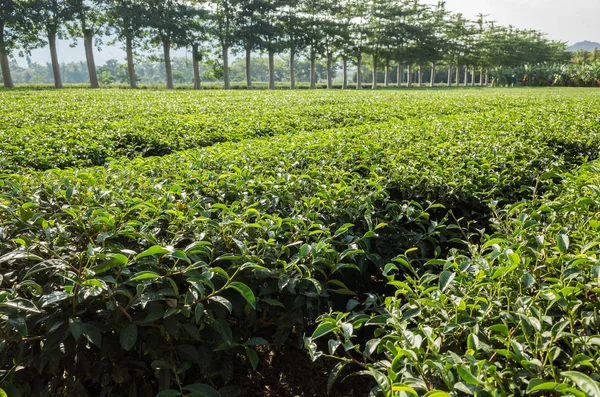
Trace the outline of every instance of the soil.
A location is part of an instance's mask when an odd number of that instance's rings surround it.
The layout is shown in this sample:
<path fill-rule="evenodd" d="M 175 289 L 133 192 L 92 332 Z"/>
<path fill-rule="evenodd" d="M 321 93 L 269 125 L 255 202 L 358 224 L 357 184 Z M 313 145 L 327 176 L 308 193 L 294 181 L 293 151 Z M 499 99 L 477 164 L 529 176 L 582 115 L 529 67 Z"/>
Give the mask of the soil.
<path fill-rule="evenodd" d="M 297 397 L 327 396 L 327 383 L 330 372 L 337 363 L 330 359 L 320 359 L 313 363 L 305 350 L 287 346 L 278 351 L 267 349 L 259 350 L 260 363 L 256 371 L 249 370 L 247 365 L 235 369 L 240 376 L 234 382 L 239 385 L 239 397 Z M 330 397 L 363 397 L 368 396 L 369 392 L 375 385 L 374 381 L 369 377 L 363 376 L 346 376 L 351 374 L 351 370 L 345 370 L 338 378 L 331 392 Z"/>

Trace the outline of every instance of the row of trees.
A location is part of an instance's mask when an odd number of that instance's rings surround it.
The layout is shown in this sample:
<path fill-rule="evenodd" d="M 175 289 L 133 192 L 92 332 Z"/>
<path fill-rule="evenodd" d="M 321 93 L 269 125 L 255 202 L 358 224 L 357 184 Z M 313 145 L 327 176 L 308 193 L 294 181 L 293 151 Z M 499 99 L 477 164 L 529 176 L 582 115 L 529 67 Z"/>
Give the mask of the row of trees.
<path fill-rule="evenodd" d="M 251 56 L 257 53 L 268 54 L 269 86 L 275 87 L 275 54 L 286 53 L 289 60 L 290 88 L 296 88 L 296 58 L 307 59 L 310 65 L 310 87 L 315 88 L 317 77 L 316 68 L 318 60 L 326 60 L 327 87 L 332 87 L 334 62 L 340 61 L 344 88 L 349 86 L 348 67 L 353 64 L 356 70 L 356 87 L 361 88 L 365 80 L 361 72 L 365 61 L 370 63 L 372 86 L 376 87 L 378 72 L 384 71 L 384 83 L 389 84 L 392 67 L 400 77 L 406 73 L 408 86 L 414 83 L 415 69 L 418 83 L 422 85 L 424 68 L 431 67 L 431 85 L 439 64 L 445 64 L 448 71 L 448 82 L 452 82 L 452 71 L 460 67 L 487 82 L 491 68 L 511 68 L 548 62 L 563 62 L 569 59 L 564 43 L 551 41 L 538 31 L 499 26 L 480 15 L 473 21 L 445 10 L 444 1 L 434 6 L 425 5 L 415 0 L 83 0 L 3 0 L 0 6 L 0 61 L 4 86 L 12 87 L 9 58 L 15 51 L 25 52 L 37 47 L 48 45 L 51 55 L 54 82 L 57 89 L 62 86 L 60 66 L 56 49 L 56 38 L 83 39 L 90 85 L 95 88 L 99 86 L 97 70 L 94 61 L 94 47 L 109 37 L 123 44 L 127 59 L 127 76 L 131 87 L 136 88 L 136 60 L 141 52 L 161 46 L 167 87 L 174 88 L 170 49 L 180 47 L 191 48 L 195 87 L 200 89 L 199 63 L 213 52 L 218 53 L 219 61 L 213 65 L 214 75 L 223 79 L 225 89 L 230 88 L 230 52 L 245 54 L 247 86 L 252 87 Z M 399 85 L 403 78 L 395 77 Z"/>

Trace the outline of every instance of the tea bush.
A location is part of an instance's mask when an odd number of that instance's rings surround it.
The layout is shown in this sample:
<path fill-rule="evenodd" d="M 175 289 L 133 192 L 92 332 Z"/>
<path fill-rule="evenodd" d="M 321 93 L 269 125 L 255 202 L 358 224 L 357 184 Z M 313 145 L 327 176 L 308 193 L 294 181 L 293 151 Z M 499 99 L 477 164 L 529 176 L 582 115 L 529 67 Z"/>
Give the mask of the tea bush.
<path fill-rule="evenodd" d="M 59 92 L 48 90 L 34 91 L 28 90 L 0 91 L 0 170 L 21 173 L 33 170 L 101 165 L 111 158 L 163 155 L 191 148 L 209 146 L 214 143 L 281 134 L 292 134 L 350 126 L 366 125 L 448 115 L 472 114 L 495 110 L 510 118 L 524 110 L 533 118 L 549 118 L 549 123 L 599 120 L 593 96 L 588 100 L 579 100 L 590 96 L 583 90 L 538 97 L 518 91 L 504 91 L 489 97 L 484 91 L 442 91 L 435 93 L 436 101 L 433 105 L 430 96 L 424 91 L 392 92 L 342 92 L 338 91 L 300 92 L 189 92 L 104 90 L 96 91 L 72 89 Z M 573 112 L 573 106 L 577 106 L 577 116 L 591 119 L 581 120 L 567 116 Z"/>
<path fill-rule="evenodd" d="M 305 340 L 314 360 L 322 355 L 337 357 L 340 361 L 331 374 L 330 387 L 347 365 L 370 375 L 377 380 L 377 391 L 389 396 L 401 392 L 407 395 L 549 395 L 600 396 L 600 322 L 598 317 L 600 284 L 600 165 L 595 162 L 584 166 L 573 174 L 546 175 L 539 181 L 548 187 L 543 195 L 501 208 L 494 207 L 496 232 L 484 238 L 481 245 L 470 245 L 469 250 L 455 250 L 447 258 L 431 260 L 422 267 L 415 267 L 410 258 L 399 256 L 386 265 L 382 273 L 394 292 L 384 297 L 369 295 L 362 299 L 349 301 L 347 311 L 321 315 L 318 328 Z M 321 343 L 323 350 L 316 343 L 326 339 L 328 344 Z"/>
<path fill-rule="evenodd" d="M 102 167 L 7 174 L 0 176 L 0 386 L 9 396 L 102 395 L 127 396 L 236 395 L 233 363 L 243 361 L 253 368 L 262 367 L 258 353 L 263 345 L 305 344 L 315 359 L 324 353 L 341 360 L 331 379 L 352 368 L 375 376 L 379 388 L 372 393 L 479 393 L 521 394 L 528 389 L 551 387 L 576 395 L 596 385 L 588 379 L 597 368 L 596 267 L 598 219 L 596 167 L 591 162 L 574 175 L 568 172 L 598 156 L 598 97 L 537 90 L 470 94 L 462 99 L 453 92 L 440 92 L 435 107 L 423 94 L 369 93 L 346 97 L 328 93 L 301 93 L 295 100 L 309 105 L 287 110 L 309 127 L 157 157 L 112 160 Z M 256 93 L 216 94 L 233 112 L 223 115 L 221 128 L 242 115 L 240 100 Z M 183 99 L 170 105 L 188 115 L 196 105 Z M 319 102 L 330 108 L 329 122 L 318 122 Z M 120 91 L 96 93 L 104 106 L 112 94 L 119 99 Z M 108 110 L 135 117 L 136 109 L 123 110 L 120 104 Z M 283 113 L 264 125 L 291 122 Z M 5 125 L 25 118 L 3 116 Z M 401 116 L 389 117 L 394 108 L 405 110 Z M 174 137 L 157 125 L 164 140 Z M 415 103 L 387 103 L 410 97 Z M 42 121 L 31 120 L 26 128 L 36 128 Z M 276 98 L 267 93 L 264 105 Z M 6 163 L 21 161 L 5 155 Z M 544 91 L 545 99 L 530 94 Z"/>

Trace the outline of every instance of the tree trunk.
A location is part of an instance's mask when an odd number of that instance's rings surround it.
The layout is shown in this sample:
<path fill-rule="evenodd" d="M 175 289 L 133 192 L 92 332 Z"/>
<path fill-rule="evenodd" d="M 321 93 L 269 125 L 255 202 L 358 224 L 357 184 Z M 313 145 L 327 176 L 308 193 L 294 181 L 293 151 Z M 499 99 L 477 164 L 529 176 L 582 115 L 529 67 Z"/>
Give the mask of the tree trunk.
<path fill-rule="evenodd" d="M 4 37 L 4 23 L 0 23 L 0 66 L 2 73 L 3 79 L 3 83 L 5 88 L 13 88 L 14 86 L 11 74 L 9 61 L 8 56 L 6 52 L 6 45 Z"/>
<path fill-rule="evenodd" d="M 201 87 L 200 72 L 199 66 L 200 58 L 199 53 L 198 46 L 199 45 L 195 44 L 192 47 L 193 64 L 194 78 L 194 89 L 198 91 Z"/>
<path fill-rule="evenodd" d="M 456 84 L 455 82 L 456 87 L 459 87 L 460 85 L 460 66 L 457 65 L 456 70 Z"/>
<path fill-rule="evenodd" d="M 171 61 L 171 56 L 170 52 L 171 48 L 171 43 L 169 39 L 163 37 L 163 51 L 165 66 L 166 81 L 167 89 L 174 89 L 172 70 Z"/>
<path fill-rule="evenodd" d="M 465 87 L 468 86 L 468 80 L 469 74 L 468 70 L 469 70 L 468 66 L 465 66 L 465 72 L 464 81 L 464 85 Z"/>
<path fill-rule="evenodd" d="M 475 82 L 476 76 L 475 77 L 476 71 L 475 67 L 472 68 L 471 81 L 471 86 L 475 86 Z"/>
<path fill-rule="evenodd" d="M 48 30 L 48 40 L 51 57 L 52 68 L 53 72 L 55 88 L 59 89 L 63 87 L 62 82 L 60 71 L 60 67 L 58 59 L 56 44 L 56 32 L 53 30 Z"/>
<path fill-rule="evenodd" d="M 316 64 L 315 66 L 316 58 L 315 60 L 316 56 L 311 50 L 310 63 L 310 89 L 315 89 L 316 87 Z"/>
<path fill-rule="evenodd" d="M 434 61 L 432 64 L 431 72 L 430 87 L 434 87 L 435 86 L 436 68 L 436 64 Z"/>
<path fill-rule="evenodd" d="M 452 86 L 452 69 L 451 65 L 448 65 L 448 73 L 447 82 L 447 86 L 450 87 Z"/>
<path fill-rule="evenodd" d="M 347 89 L 348 87 L 348 71 L 347 58 L 344 58 L 343 61 L 343 78 L 342 89 Z"/>
<path fill-rule="evenodd" d="M 409 64 L 407 70 L 407 87 L 412 87 L 412 65 Z"/>
<path fill-rule="evenodd" d="M 356 84 L 356 89 L 362 89 L 362 57 L 360 53 L 357 57 L 357 65 Z"/>
<path fill-rule="evenodd" d="M 93 51 L 93 35 L 91 30 L 86 29 L 84 32 L 84 44 L 89 77 L 91 88 L 99 88 L 99 86 L 96 69 Z"/>
<path fill-rule="evenodd" d="M 479 86 L 483 87 L 484 77 L 484 69 L 483 66 L 480 70 L 479 81 Z"/>
<path fill-rule="evenodd" d="M 401 87 L 402 83 L 403 69 L 400 63 L 401 62 L 398 62 L 397 71 L 397 78 L 396 84 L 397 82 L 397 87 Z"/>
<path fill-rule="evenodd" d="M 419 87 L 423 87 L 423 68 L 421 64 L 419 65 L 418 66 L 418 83 Z"/>
<path fill-rule="evenodd" d="M 274 53 L 273 51 L 269 51 L 268 58 L 269 56 L 269 89 L 274 90 L 275 88 L 275 70 Z"/>
<path fill-rule="evenodd" d="M 485 74 L 485 85 L 486 87 L 489 86 L 489 69 L 486 69 Z"/>
<path fill-rule="evenodd" d="M 373 56 L 372 67 L 372 89 L 376 89 L 377 87 L 377 60 L 375 56 Z"/>
<path fill-rule="evenodd" d="M 384 85 L 385 87 L 389 87 L 389 75 L 390 73 L 389 64 L 386 63 L 384 70 L 385 75 L 384 78 Z"/>
<path fill-rule="evenodd" d="M 327 56 L 327 89 L 332 89 L 333 87 L 333 80 L 332 69 L 333 57 L 331 53 L 330 52 Z"/>
<path fill-rule="evenodd" d="M 290 48 L 290 61 L 289 65 L 290 83 L 290 89 L 295 89 L 295 64 L 295 55 L 294 48 Z"/>
<path fill-rule="evenodd" d="M 133 41 L 132 37 L 127 36 L 126 39 L 126 52 L 128 69 L 128 73 L 130 84 L 130 88 L 135 89 L 137 88 L 137 83 L 136 78 L 134 61 L 133 56 Z"/>
<path fill-rule="evenodd" d="M 229 90 L 230 88 L 229 67 L 229 62 L 228 58 L 229 54 L 229 48 L 226 44 L 222 46 L 223 66 L 223 71 L 224 89 Z"/>
<path fill-rule="evenodd" d="M 248 89 L 252 89 L 251 65 L 251 50 L 249 46 L 247 46 L 245 50 L 245 70 L 247 83 L 247 87 Z"/>

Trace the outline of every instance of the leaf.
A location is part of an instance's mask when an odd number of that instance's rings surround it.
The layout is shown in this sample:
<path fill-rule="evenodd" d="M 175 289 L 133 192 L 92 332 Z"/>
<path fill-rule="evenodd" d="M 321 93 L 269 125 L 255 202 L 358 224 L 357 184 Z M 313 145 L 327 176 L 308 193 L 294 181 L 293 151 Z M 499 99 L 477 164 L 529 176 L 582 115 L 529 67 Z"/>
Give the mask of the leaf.
<path fill-rule="evenodd" d="M 252 291 L 246 284 L 239 282 L 233 282 L 229 284 L 228 288 L 234 289 L 235 290 L 239 292 L 255 311 L 256 309 L 256 299 L 253 292 Z"/>
<path fill-rule="evenodd" d="M 89 324 L 83 324 L 83 326 L 82 335 L 86 337 L 88 340 L 99 348 L 101 347 L 102 341 L 102 337 L 100 331 L 95 327 Z"/>
<path fill-rule="evenodd" d="M 9 253 L 8 253 L 0 257 L 0 263 L 2 263 L 15 260 L 32 260 L 42 262 L 44 259 L 36 255 L 21 251 L 14 251 Z"/>
<path fill-rule="evenodd" d="M 559 250 L 562 254 L 567 252 L 569 248 L 570 240 L 567 234 L 562 232 L 558 234 L 557 241 L 558 246 Z"/>
<path fill-rule="evenodd" d="M 260 301 L 264 302 L 271 306 L 276 306 L 284 308 L 286 307 L 279 301 L 274 299 L 266 298 L 260 298 Z"/>
<path fill-rule="evenodd" d="M 246 346 L 269 345 L 269 343 L 266 339 L 259 337 L 255 337 L 247 340 L 245 343 Z"/>
<path fill-rule="evenodd" d="M 439 287 L 441 292 L 443 293 L 448 287 L 457 274 L 453 273 L 455 272 L 443 271 L 440 276 L 439 281 Z"/>
<path fill-rule="evenodd" d="M 232 344 L 233 340 L 232 332 L 228 324 L 225 320 L 221 319 L 216 319 L 211 323 L 211 327 L 220 335 L 224 343 L 229 346 Z"/>
<path fill-rule="evenodd" d="M 259 358 L 257 353 L 254 349 L 246 347 L 246 354 L 251 365 L 254 371 L 257 367 L 259 362 Z"/>
<path fill-rule="evenodd" d="M 462 380 L 468 384 L 475 385 L 482 385 L 483 383 L 472 374 L 468 369 L 461 365 L 457 366 L 457 370 Z"/>
<path fill-rule="evenodd" d="M 66 299 L 70 298 L 70 296 L 67 292 L 63 291 L 55 291 L 51 293 L 41 297 L 39 302 L 40 302 L 42 308 L 59 302 Z"/>
<path fill-rule="evenodd" d="M 206 384 L 193 384 L 183 387 L 184 390 L 190 391 L 197 394 L 196 397 L 202 396 L 207 397 L 221 397 L 221 394 L 215 390 L 215 389 L 210 386 Z"/>
<path fill-rule="evenodd" d="M 452 397 L 451 395 L 443 391 L 435 390 L 433 390 L 424 395 L 423 397 Z"/>
<path fill-rule="evenodd" d="M 70 318 L 69 321 L 69 330 L 75 341 L 79 340 L 83 332 L 83 325 L 80 318 Z"/>
<path fill-rule="evenodd" d="M 34 303 L 28 300 L 19 298 L 13 300 L 0 303 L 0 307 L 6 307 L 10 308 L 15 309 L 20 312 L 41 313 L 41 311 L 36 307 Z"/>
<path fill-rule="evenodd" d="M 329 323 L 322 323 L 316 329 L 311 337 L 311 339 L 316 339 L 321 337 L 333 331 L 333 330 L 338 328 L 335 324 Z"/>
<path fill-rule="evenodd" d="M 181 392 L 174 390 L 168 389 L 170 390 L 163 390 L 156 395 L 156 397 L 182 397 L 182 396 Z"/>
<path fill-rule="evenodd" d="M 418 393 L 411 387 L 402 385 L 393 385 L 392 388 L 392 392 L 403 392 L 408 393 L 411 395 L 416 396 L 418 397 Z"/>
<path fill-rule="evenodd" d="M 560 374 L 570 380 L 589 397 L 595 397 L 600 396 L 600 385 L 587 375 L 577 371 L 565 371 Z"/>
<path fill-rule="evenodd" d="M 132 278 L 131 278 L 126 281 L 129 282 L 133 282 L 140 281 L 144 280 L 157 279 L 161 277 L 160 275 L 154 272 L 148 271 L 144 271 L 136 273 Z"/>
<path fill-rule="evenodd" d="M 346 365 L 347 364 L 343 362 L 339 362 L 333 369 L 330 374 L 328 378 L 327 385 L 327 394 L 329 395 L 337 379 Z"/>
<path fill-rule="evenodd" d="M 538 391 L 547 391 L 556 390 L 559 386 L 563 385 L 564 387 L 565 383 L 560 383 L 549 381 L 551 382 L 546 382 L 541 379 L 532 379 L 529 383 L 527 390 L 527 393 L 530 393 Z"/>
<path fill-rule="evenodd" d="M 231 312 L 232 314 L 233 307 L 230 301 L 223 297 L 219 296 L 214 296 L 209 299 L 209 301 L 213 301 L 219 303 L 224 306 L 226 307 L 230 314 Z"/>
<path fill-rule="evenodd" d="M 136 343 L 138 335 L 138 327 L 134 324 L 130 323 L 124 328 L 122 330 L 120 334 L 120 343 L 122 348 L 127 351 L 130 351 Z"/>
<path fill-rule="evenodd" d="M 8 394 L 3 390 L 5 389 L 0 388 L 0 397 L 8 397 Z"/>
<path fill-rule="evenodd" d="M 391 393 L 391 389 L 390 385 L 389 380 L 384 374 L 370 366 L 369 365 L 368 370 L 374 378 L 384 395 L 387 396 Z"/>
<path fill-rule="evenodd" d="M 163 255 L 171 252 L 171 250 L 169 250 L 160 246 L 156 245 L 142 252 L 136 256 L 135 256 L 134 260 L 138 260 L 152 255 Z"/>

